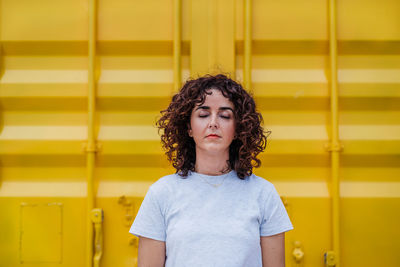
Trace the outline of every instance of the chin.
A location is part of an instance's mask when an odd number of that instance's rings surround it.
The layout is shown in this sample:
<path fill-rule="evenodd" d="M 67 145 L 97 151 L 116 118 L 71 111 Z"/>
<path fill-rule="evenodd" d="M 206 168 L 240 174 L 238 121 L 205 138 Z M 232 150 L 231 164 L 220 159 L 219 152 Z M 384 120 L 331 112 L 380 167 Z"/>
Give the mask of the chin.
<path fill-rule="evenodd" d="M 202 150 L 208 153 L 213 154 L 217 154 L 225 152 L 227 150 L 229 150 L 229 147 L 225 147 L 218 145 L 208 145 L 210 146 L 203 147 Z"/>

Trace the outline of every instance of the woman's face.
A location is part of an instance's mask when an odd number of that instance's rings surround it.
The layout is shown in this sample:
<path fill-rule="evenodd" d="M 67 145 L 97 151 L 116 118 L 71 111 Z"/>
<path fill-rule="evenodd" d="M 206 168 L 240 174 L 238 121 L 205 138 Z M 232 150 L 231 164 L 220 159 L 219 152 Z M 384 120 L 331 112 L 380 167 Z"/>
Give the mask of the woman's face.
<path fill-rule="evenodd" d="M 196 146 L 196 152 L 203 152 L 217 154 L 215 153 L 228 152 L 229 154 L 229 147 L 235 135 L 235 129 L 234 106 L 232 102 L 228 98 L 224 97 L 220 91 L 216 89 L 210 89 L 211 95 L 206 94 L 205 100 L 203 104 L 195 106 L 192 111 L 191 116 L 189 134 L 194 139 Z"/>

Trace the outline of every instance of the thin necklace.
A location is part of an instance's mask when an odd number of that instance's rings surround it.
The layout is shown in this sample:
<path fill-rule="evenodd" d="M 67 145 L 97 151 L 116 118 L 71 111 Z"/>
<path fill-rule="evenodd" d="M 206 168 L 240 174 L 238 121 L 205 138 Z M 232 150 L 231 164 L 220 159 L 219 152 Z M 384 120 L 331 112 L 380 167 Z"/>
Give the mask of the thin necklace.
<path fill-rule="evenodd" d="M 219 187 L 220 186 L 224 183 L 225 180 L 228 175 L 228 174 L 227 172 L 222 182 L 218 184 L 214 184 L 209 182 L 203 177 L 202 178 L 202 174 L 198 173 L 199 177 L 208 184 L 214 187 L 215 188 Z"/>

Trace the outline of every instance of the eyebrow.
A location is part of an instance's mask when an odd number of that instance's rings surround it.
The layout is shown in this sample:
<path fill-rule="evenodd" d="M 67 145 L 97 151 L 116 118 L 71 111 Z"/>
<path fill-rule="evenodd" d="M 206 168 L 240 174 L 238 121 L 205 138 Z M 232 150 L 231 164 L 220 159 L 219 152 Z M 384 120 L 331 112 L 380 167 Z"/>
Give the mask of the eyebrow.
<path fill-rule="evenodd" d="M 197 110 L 201 109 L 208 110 L 211 108 L 209 106 L 200 106 L 195 109 Z M 232 108 L 230 107 L 221 107 L 218 109 L 222 111 L 225 110 L 232 110 L 230 111 L 234 112 Z"/>

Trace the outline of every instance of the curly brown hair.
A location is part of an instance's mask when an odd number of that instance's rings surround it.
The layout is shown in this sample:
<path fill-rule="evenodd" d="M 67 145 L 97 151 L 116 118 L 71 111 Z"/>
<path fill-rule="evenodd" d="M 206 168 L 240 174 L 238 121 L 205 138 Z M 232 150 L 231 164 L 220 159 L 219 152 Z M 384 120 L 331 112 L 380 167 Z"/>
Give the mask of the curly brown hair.
<path fill-rule="evenodd" d="M 243 179 L 247 176 L 251 175 L 253 167 L 260 167 L 261 161 L 256 157 L 260 152 L 264 151 L 267 142 L 267 138 L 261 125 L 263 121 L 262 115 L 256 111 L 256 107 L 255 102 L 252 96 L 244 90 L 240 84 L 223 74 L 213 75 L 209 74 L 195 79 L 191 79 L 186 82 L 178 93 L 173 96 L 172 100 L 167 109 L 161 111 L 161 117 L 156 124 L 158 128 L 162 133 L 161 138 L 161 142 L 166 155 L 178 174 L 183 177 L 186 177 L 190 171 L 195 171 L 196 154 L 195 151 L 196 146 L 193 138 L 189 136 L 188 131 L 190 124 L 191 112 L 195 106 L 203 104 L 207 94 L 207 90 L 212 89 L 220 90 L 223 96 L 229 99 L 234 104 L 234 114 L 236 125 L 236 137 L 232 142 L 229 148 L 229 156 L 228 165 L 230 169 L 235 170 L 239 178 Z"/>

